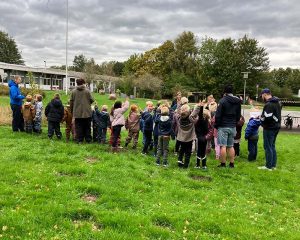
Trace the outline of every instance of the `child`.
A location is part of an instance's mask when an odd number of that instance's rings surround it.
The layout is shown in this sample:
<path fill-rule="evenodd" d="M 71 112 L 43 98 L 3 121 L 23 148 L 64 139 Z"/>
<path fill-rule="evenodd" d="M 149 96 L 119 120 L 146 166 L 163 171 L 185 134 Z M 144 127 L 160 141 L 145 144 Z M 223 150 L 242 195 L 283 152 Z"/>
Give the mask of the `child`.
<path fill-rule="evenodd" d="M 215 155 L 215 159 L 218 160 L 220 159 L 220 150 L 221 152 L 220 145 L 218 143 L 217 138 L 218 140 L 218 131 L 215 127 L 214 129 L 215 120 L 215 116 L 214 115 L 211 121 L 211 124 L 213 128 L 213 133 L 214 143 Z"/>
<path fill-rule="evenodd" d="M 97 142 L 98 140 L 98 125 L 97 121 L 98 123 L 98 118 L 96 112 L 97 111 L 99 111 L 97 105 L 93 105 L 95 106 L 92 106 L 92 131 L 93 129 L 92 134 L 92 136 L 93 142 Z"/>
<path fill-rule="evenodd" d="M 209 127 L 210 115 L 208 110 L 204 108 L 205 103 L 203 102 L 199 102 L 200 109 L 198 117 L 198 120 L 195 125 L 195 130 L 197 138 L 197 144 L 198 142 L 197 149 L 197 156 L 196 167 L 194 168 L 200 168 L 200 161 L 202 164 L 202 169 L 207 169 L 206 158 L 207 141 L 206 137 L 209 131 Z"/>
<path fill-rule="evenodd" d="M 241 136 L 242 128 L 245 122 L 245 120 L 243 116 L 241 115 L 239 120 L 236 125 L 236 136 L 234 138 L 234 143 L 235 157 L 239 157 L 240 153 L 240 146 Z"/>
<path fill-rule="evenodd" d="M 73 118 L 70 107 L 69 100 L 68 103 L 64 109 L 64 116 L 62 122 L 66 122 L 66 127 L 65 131 L 66 135 L 66 142 L 69 142 L 71 133 L 72 131 L 73 140 L 75 140 L 74 128 L 73 123 L 74 123 Z"/>
<path fill-rule="evenodd" d="M 62 120 L 64 116 L 64 108 L 62 103 L 60 99 L 60 95 L 59 94 L 55 94 L 54 97 L 48 105 L 46 106 L 45 113 L 46 116 L 48 121 L 48 135 L 49 139 L 53 139 L 52 138 L 55 130 L 55 133 L 58 139 L 61 139 L 62 135 L 60 129 L 60 123 Z"/>
<path fill-rule="evenodd" d="M 148 149 L 150 145 L 152 140 L 153 124 L 153 113 L 152 115 L 153 108 L 153 104 L 151 101 L 147 101 L 146 111 L 142 112 L 141 117 L 143 120 L 143 136 L 145 139 L 144 148 L 143 146 L 142 154 L 145 155 L 148 153 Z"/>
<path fill-rule="evenodd" d="M 97 110 L 96 108 L 97 124 L 97 139 L 99 144 L 106 144 L 106 140 L 107 128 L 110 127 L 110 117 L 108 113 L 108 107 L 107 105 L 103 105 L 100 112 L 97 107 Z"/>
<path fill-rule="evenodd" d="M 33 121 L 35 117 L 35 110 L 33 104 L 31 103 L 32 99 L 32 97 L 31 95 L 27 95 L 26 97 L 26 101 L 22 108 L 23 115 L 24 121 L 24 126 L 26 133 L 32 133 L 33 129 Z"/>
<path fill-rule="evenodd" d="M 115 153 L 119 152 L 118 151 L 118 139 L 120 138 L 121 134 L 121 129 L 125 124 L 125 119 L 123 114 L 127 111 L 129 107 L 129 102 L 127 97 L 126 100 L 123 106 L 121 101 L 116 101 L 114 105 L 112 113 L 110 117 L 112 129 L 113 138 L 112 145 L 112 151 Z"/>
<path fill-rule="evenodd" d="M 169 143 L 172 131 L 172 118 L 169 116 L 170 112 L 168 107 L 166 106 L 162 106 L 158 111 L 155 121 L 157 123 L 158 127 L 158 136 L 157 155 L 156 164 L 160 166 L 160 159 L 162 155 L 163 157 L 163 166 L 167 168 L 168 162 Z"/>
<path fill-rule="evenodd" d="M 178 115 L 179 114 L 180 116 L 181 107 L 188 104 L 188 98 L 184 97 L 182 97 L 180 101 L 177 103 L 177 107 L 176 111 Z M 180 148 L 180 141 L 177 140 L 177 138 L 176 136 L 175 151 L 175 156 L 178 155 Z M 178 129 L 175 127 L 174 131 L 176 135 L 177 136 Z M 174 118 L 174 122 L 176 121 Z"/>
<path fill-rule="evenodd" d="M 157 153 L 158 137 L 158 122 L 155 121 L 155 120 L 157 117 L 159 113 L 159 108 L 161 103 L 162 102 L 158 101 L 156 106 L 153 111 L 154 126 L 153 133 L 153 143 L 154 151 L 154 155 L 155 157 Z"/>
<path fill-rule="evenodd" d="M 248 161 L 255 161 L 257 156 L 257 145 L 259 137 L 258 133 L 261 122 L 259 118 L 261 113 L 259 112 L 250 112 L 250 118 L 245 131 L 245 139 L 248 140 L 248 153 L 249 151 L 248 157 Z"/>
<path fill-rule="evenodd" d="M 197 106 L 192 113 L 191 113 L 189 105 L 186 104 L 180 108 L 180 115 L 177 111 L 174 118 L 175 120 L 174 125 L 175 123 L 178 132 L 177 135 L 177 140 L 178 140 L 180 144 L 180 148 L 178 158 L 178 163 L 179 167 L 188 168 L 190 160 L 192 150 L 192 146 L 193 142 L 196 138 L 195 132 L 195 128 L 194 124 L 196 123 L 198 119 L 198 115 L 200 110 L 200 106 Z M 185 157 L 184 163 L 183 161 L 183 157 Z"/>
<path fill-rule="evenodd" d="M 138 138 L 139 138 L 140 122 L 140 117 L 137 105 L 132 104 L 130 108 L 130 112 L 127 118 L 125 123 L 125 127 L 128 131 L 128 135 L 126 139 L 125 146 L 126 147 L 128 147 L 128 145 L 131 141 L 132 137 L 133 139 L 133 147 L 131 148 L 135 149 L 137 148 Z"/>
<path fill-rule="evenodd" d="M 35 113 L 34 122 L 33 131 L 39 134 L 42 132 L 41 125 L 42 127 L 42 113 L 43 109 L 42 96 L 40 94 L 36 94 L 38 95 L 35 95 Z"/>

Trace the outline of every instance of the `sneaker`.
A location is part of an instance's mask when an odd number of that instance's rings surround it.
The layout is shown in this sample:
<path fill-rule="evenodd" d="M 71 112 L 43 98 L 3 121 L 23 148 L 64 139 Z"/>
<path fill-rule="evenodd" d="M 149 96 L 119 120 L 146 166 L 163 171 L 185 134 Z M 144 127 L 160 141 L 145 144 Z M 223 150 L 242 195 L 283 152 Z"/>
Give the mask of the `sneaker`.
<path fill-rule="evenodd" d="M 197 169 L 200 169 L 200 166 L 197 165 L 193 168 Z"/>
<path fill-rule="evenodd" d="M 179 154 L 176 152 L 174 152 L 174 156 L 177 156 Z"/>
<path fill-rule="evenodd" d="M 229 168 L 234 168 L 234 163 L 230 163 L 229 166 Z"/>
<path fill-rule="evenodd" d="M 163 164 L 163 167 L 168 167 L 168 164 L 164 163 L 166 164 Z"/>
<path fill-rule="evenodd" d="M 141 152 L 142 155 L 146 155 L 146 153 L 145 152 Z"/>
<path fill-rule="evenodd" d="M 185 164 L 180 160 L 178 160 L 178 164 L 183 164 L 181 165 Z"/>
<path fill-rule="evenodd" d="M 207 170 L 207 166 L 202 166 L 202 170 Z"/>
<path fill-rule="evenodd" d="M 259 167 L 258 168 L 258 169 L 263 170 L 273 171 L 271 170 L 273 169 L 268 168 L 265 166 L 261 166 Z"/>
<path fill-rule="evenodd" d="M 160 163 L 156 162 L 156 166 L 160 166 Z"/>
<path fill-rule="evenodd" d="M 273 167 L 272 170 L 277 170 L 277 168 L 275 167 Z"/>

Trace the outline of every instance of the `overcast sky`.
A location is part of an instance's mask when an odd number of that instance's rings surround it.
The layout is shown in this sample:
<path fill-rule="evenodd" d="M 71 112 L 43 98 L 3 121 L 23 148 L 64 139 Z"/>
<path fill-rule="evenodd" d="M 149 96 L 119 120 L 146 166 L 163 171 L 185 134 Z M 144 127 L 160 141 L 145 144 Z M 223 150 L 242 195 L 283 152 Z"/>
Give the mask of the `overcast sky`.
<path fill-rule="evenodd" d="M 230 37 L 237 39 L 246 34 L 250 37 L 258 39 L 260 45 L 266 48 L 269 55 L 271 68 L 278 67 L 299 67 L 300 61 L 300 1 L 294 0 L 177 0 L 69 0 L 69 64 L 71 64 L 75 55 L 83 54 L 88 57 L 94 57 L 97 63 L 114 60 L 124 61 L 133 53 L 140 53 L 158 46 L 166 40 L 173 40 L 177 35 L 186 30 L 194 32 L 200 41 L 203 37 L 207 36 L 219 39 Z M 0 29 L 6 32 L 15 39 L 26 64 L 32 66 L 43 66 L 46 59 L 47 66 L 65 64 L 66 1 L 67 0 L 0 0 Z"/>

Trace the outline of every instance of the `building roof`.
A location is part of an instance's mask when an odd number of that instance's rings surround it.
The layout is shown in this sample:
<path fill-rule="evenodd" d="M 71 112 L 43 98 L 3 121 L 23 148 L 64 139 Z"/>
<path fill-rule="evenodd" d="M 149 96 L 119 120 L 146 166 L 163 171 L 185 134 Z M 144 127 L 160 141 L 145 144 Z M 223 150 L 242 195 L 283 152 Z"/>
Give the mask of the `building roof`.
<path fill-rule="evenodd" d="M 31 67 L 23 65 L 21 65 L 6 63 L 0 62 L 0 69 L 14 70 L 21 71 L 37 73 L 52 74 L 57 75 L 61 75 L 65 76 L 66 74 L 65 70 L 49 68 Z M 119 79 L 120 78 L 106 75 L 96 75 L 95 78 L 96 82 L 98 80 L 107 81 L 111 81 L 113 82 L 119 80 Z M 84 78 L 84 73 L 82 72 L 68 71 L 68 76 L 71 77 L 80 78 Z"/>

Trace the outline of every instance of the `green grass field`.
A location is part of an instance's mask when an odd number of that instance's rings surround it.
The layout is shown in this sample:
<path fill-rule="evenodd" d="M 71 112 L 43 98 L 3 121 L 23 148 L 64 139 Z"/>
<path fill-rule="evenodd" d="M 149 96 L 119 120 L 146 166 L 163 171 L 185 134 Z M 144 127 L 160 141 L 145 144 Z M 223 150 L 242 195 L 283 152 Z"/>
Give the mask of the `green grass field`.
<path fill-rule="evenodd" d="M 257 166 L 264 164 L 262 141 L 259 142 L 259 156 L 257 162 L 251 163 L 246 162 L 246 143 L 242 141 L 242 156 L 236 160 L 236 169 L 218 169 L 216 160 L 211 156 L 208 161 L 208 171 L 194 169 L 195 156 L 193 155 L 190 168 L 186 170 L 177 169 L 175 156 L 170 155 L 170 168 L 155 167 L 153 156 L 141 156 L 140 150 L 128 150 L 116 155 L 110 154 L 108 146 L 101 146 L 93 144 L 80 146 L 62 141 L 51 141 L 47 139 L 45 126 L 42 136 L 29 135 L 25 133 L 12 133 L 11 128 L 1 126 L 0 131 L 0 239 L 171 239 L 300 239 L 300 186 L 299 135 L 280 133 L 278 139 L 278 169 L 272 172 L 258 171 Z"/>

